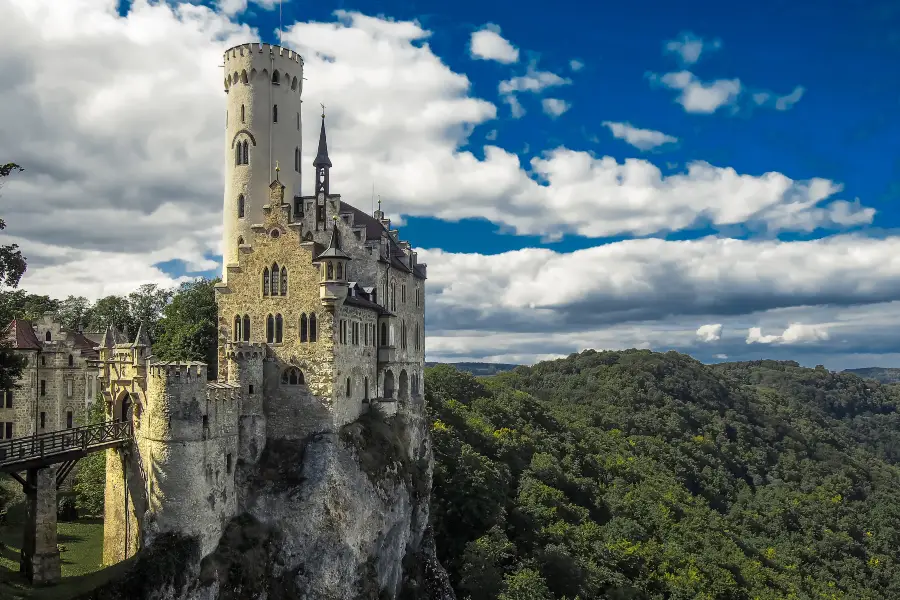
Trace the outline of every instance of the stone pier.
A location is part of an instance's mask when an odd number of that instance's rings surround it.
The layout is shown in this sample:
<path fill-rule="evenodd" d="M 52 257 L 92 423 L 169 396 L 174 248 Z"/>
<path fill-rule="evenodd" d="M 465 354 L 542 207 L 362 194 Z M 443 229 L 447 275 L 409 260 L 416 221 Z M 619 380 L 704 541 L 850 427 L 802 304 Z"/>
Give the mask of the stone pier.
<path fill-rule="evenodd" d="M 57 544 L 57 507 L 56 466 L 28 470 L 25 489 L 26 499 L 26 515 L 24 537 L 20 562 L 20 570 L 33 585 L 51 585 L 59 582 L 61 577 L 60 557 Z"/>

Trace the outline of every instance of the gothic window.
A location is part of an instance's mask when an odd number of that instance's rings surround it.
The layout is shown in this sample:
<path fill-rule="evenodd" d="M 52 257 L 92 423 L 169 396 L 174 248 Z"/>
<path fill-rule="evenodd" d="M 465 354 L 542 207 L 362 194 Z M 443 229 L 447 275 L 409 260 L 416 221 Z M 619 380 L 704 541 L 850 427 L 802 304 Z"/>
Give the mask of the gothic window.
<path fill-rule="evenodd" d="M 287 288 L 288 284 L 286 267 L 283 266 L 281 269 L 280 293 L 281 296 L 287 296 Z"/>
<path fill-rule="evenodd" d="M 281 380 L 282 384 L 291 385 L 302 385 L 306 382 L 303 373 L 297 368 L 292 367 L 285 370 L 282 374 Z"/>
<path fill-rule="evenodd" d="M 420 324 L 416 323 L 415 330 L 415 350 L 420 350 L 419 334 L 420 330 L 419 325 Z"/>
<path fill-rule="evenodd" d="M 272 79 L 272 83 L 276 85 L 280 83 L 280 78 L 279 73 L 277 70 L 273 71 Z"/>
<path fill-rule="evenodd" d="M 391 286 L 390 292 L 391 300 L 391 310 L 396 310 L 396 284 L 392 281 Z"/>
<path fill-rule="evenodd" d="M 276 123 L 278 122 L 278 107 L 276 103 L 274 106 L 273 104 L 273 122 Z"/>
<path fill-rule="evenodd" d="M 337 275 L 337 279 L 339 280 L 343 279 L 343 272 L 342 263 L 338 262 L 336 266 Z"/>
<path fill-rule="evenodd" d="M 381 326 L 381 336 L 380 345 L 382 346 L 386 346 L 388 345 L 387 328 L 386 323 L 382 323 Z"/>
<path fill-rule="evenodd" d="M 74 360 L 72 355 L 69 355 L 68 358 L 68 366 L 73 368 Z"/>
<path fill-rule="evenodd" d="M 245 199 L 243 194 L 238 195 L 238 218 L 245 218 Z"/>
<path fill-rule="evenodd" d="M 300 342 L 308 342 L 308 327 L 307 316 L 304 312 L 300 317 L 300 323 L 299 327 L 300 335 Z"/>
<path fill-rule="evenodd" d="M 263 273 L 263 295 L 266 296 L 269 294 L 270 282 L 270 276 L 268 267 L 265 267 Z"/>
<path fill-rule="evenodd" d="M 281 314 L 277 314 L 275 317 L 275 342 L 280 344 L 283 340 L 283 319 Z"/>
<path fill-rule="evenodd" d="M 273 263 L 271 274 L 271 278 L 270 295 L 275 296 L 279 295 L 279 269 L 277 263 Z"/>
<path fill-rule="evenodd" d="M 239 141 L 236 145 L 235 154 L 235 165 L 242 165 L 242 145 Z"/>
<path fill-rule="evenodd" d="M 274 343 L 274 330 L 275 328 L 274 323 L 274 319 L 273 315 L 269 314 L 266 320 L 266 339 L 267 343 Z"/>
<path fill-rule="evenodd" d="M 51 332 L 49 331 L 48 330 L 45 334 L 45 340 L 48 342 L 52 341 L 51 340 Z"/>
<path fill-rule="evenodd" d="M 242 164 L 247 165 L 249 164 L 249 148 L 248 143 L 246 140 L 242 142 L 243 156 Z"/>
<path fill-rule="evenodd" d="M 405 350 L 407 346 L 406 341 L 407 343 L 407 330 L 405 321 L 401 323 L 401 348 Z"/>
<path fill-rule="evenodd" d="M 369 324 L 365 324 L 364 326 L 363 335 L 363 345 L 368 346 L 369 344 Z"/>
<path fill-rule="evenodd" d="M 317 342 L 317 321 L 315 313 L 311 313 L 309 316 L 309 342 Z"/>
<path fill-rule="evenodd" d="M 241 318 L 239 314 L 234 317 L 233 338 L 234 341 L 241 341 Z"/>
<path fill-rule="evenodd" d="M 416 287 L 415 292 L 415 306 L 418 307 L 420 303 L 420 296 L 418 287 Z"/>
<path fill-rule="evenodd" d="M 243 317 L 243 323 L 242 332 L 244 341 L 250 341 L 250 316 L 245 314 Z"/>
<path fill-rule="evenodd" d="M 241 108 L 241 122 L 244 123 L 245 121 L 245 107 L 242 103 Z"/>
<path fill-rule="evenodd" d="M 346 383 L 346 396 L 349 397 L 351 396 L 351 378 L 347 376 Z"/>
<path fill-rule="evenodd" d="M 368 377 L 364 377 L 364 399 L 369 399 L 369 382 Z"/>
<path fill-rule="evenodd" d="M 333 264 L 330 262 L 327 263 L 326 274 L 326 280 L 331 280 L 335 277 L 334 276 Z"/>

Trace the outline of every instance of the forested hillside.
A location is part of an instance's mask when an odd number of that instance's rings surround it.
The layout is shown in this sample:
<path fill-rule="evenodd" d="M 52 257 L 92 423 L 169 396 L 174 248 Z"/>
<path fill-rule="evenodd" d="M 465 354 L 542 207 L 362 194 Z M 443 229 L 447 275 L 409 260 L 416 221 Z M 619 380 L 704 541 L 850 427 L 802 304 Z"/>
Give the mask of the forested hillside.
<path fill-rule="evenodd" d="M 863 368 L 847 369 L 842 372 L 847 373 L 851 373 L 857 375 L 862 378 L 874 380 L 883 383 L 896 383 L 900 382 L 900 369 L 896 368 L 870 367 Z"/>
<path fill-rule="evenodd" d="M 443 363 L 427 362 L 425 367 L 433 367 L 442 364 L 447 364 L 455 368 L 460 371 L 470 373 L 476 376 L 487 376 L 511 370 L 519 366 L 515 364 L 497 363 L 473 362 Z"/>
<path fill-rule="evenodd" d="M 588 352 L 479 380 L 444 365 L 426 371 L 426 389 L 432 412 L 436 460 L 432 511 L 438 550 L 461 598 L 513 600 L 563 598 L 871 599 L 900 598 L 900 485 L 897 390 L 853 376 L 770 361 L 707 366 L 676 352 Z"/>

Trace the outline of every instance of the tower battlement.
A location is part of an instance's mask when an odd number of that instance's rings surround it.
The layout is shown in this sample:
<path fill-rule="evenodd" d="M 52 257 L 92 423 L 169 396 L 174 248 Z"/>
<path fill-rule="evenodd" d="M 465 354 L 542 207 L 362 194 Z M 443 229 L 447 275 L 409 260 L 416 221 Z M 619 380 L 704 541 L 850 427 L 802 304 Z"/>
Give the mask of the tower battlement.
<path fill-rule="evenodd" d="M 153 379 L 164 379 L 170 383 L 182 383 L 194 380 L 206 381 L 207 377 L 207 367 L 206 363 L 193 361 L 155 362 L 148 363 L 148 376 Z"/>
<path fill-rule="evenodd" d="M 235 59 L 254 54 L 263 54 L 267 59 L 270 53 L 294 62 L 300 64 L 304 62 L 302 57 L 299 53 L 284 47 L 276 45 L 263 43 L 246 43 L 232 47 L 225 51 L 224 57 L 226 66 L 230 59 Z"/>

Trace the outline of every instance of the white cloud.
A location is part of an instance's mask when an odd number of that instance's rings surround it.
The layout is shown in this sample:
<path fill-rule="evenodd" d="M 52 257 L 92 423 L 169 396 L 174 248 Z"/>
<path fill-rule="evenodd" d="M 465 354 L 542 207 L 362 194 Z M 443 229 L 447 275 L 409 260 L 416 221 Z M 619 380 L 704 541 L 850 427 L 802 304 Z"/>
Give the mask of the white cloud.
<path fill-rule="evenodd" d="M 503 101 L 509 105 L 511 112 L 511 116 L 516 119 L 523 117 L 526 113 L 526 111 L 519 100 L 515 95 L 510 94 L 502 97 Z"/>
<path fill-rule="evenodd" d="M 686 112 L 710 114 L 715 112 L 721 107 L 735 104 L 742 90 L 740 79 L 721 79 L 710 82 L 705 82 L 696 77 L 692 72 L 683 70 L 683 71 L 668 73 L 660 77 L 651 74 L 651 80 L 659 82 L 671 89 L 680 90 L 680 94 L 675 101 L 683 106 Z"/>
<path fill-rule="evenodd" d="M 749 328 L 746 340 L 747 344 L 759 343 L 762 344 L 795 344 L 828 340 L 829 334 L 826 325 L 811 325 L 799 323 L 792 323 L 780 335 L 762 335 L 761 328 L 757 327 Z"/>
<path fill-rule="evenodd" d="M 699 327 L 696 331 L 697 338 L 704 343 L 711 343 L 720 340 L 723 326 L 722 324 L 706 324 Z"/>
<path fill-rule="evenodd" d="M 495 129 L 494 129 L 490 131 L 485 135 L 485 139 L 489 141 L 493 141 L 497 139 L 498 133 L 499 132 Z"/>
<path fill-rule="evenodd" d="M 602 124 L 607 127 L 615 138 L 624 140 L 627 143 L 641 150 L 649 150 L 664 144 L 677 142 L 679 140 L 674 137 L 655 130 L 637 128 L 626 122 L 624 123 L 605 121 Z"/>
<path fill-rule="evenodd" d="M 248 0 L 223 0 L 218 0 L 217 4 L 221 12 L 227 16 L 233 16 L 238 15 L 246 11 L 248 7 Z M 280 0 L 249 0 L 251 2 L 266 10 L 274 10 L 278 5 Z"/>
<path fill-rule="evenodd" d="M 470 43 L 470 56 L 475 59 L 492 60 L 506 64 L 511 64 L 517 62 L 519 57 L 519 49 L 514 46 L 507 40 L 500 35 L 501 31 L 499 27 L 493 24 L 487 24 L 483 28 L 472 33 Z"/>
<path fill-rule="evenodd" d="M 725 360 L 728 359 L 728 355 L 726 354 L 715 354 L 714 353 L 713 358 L 721 360 Z"/>
<path fill-rule="evenodd" d="M 777 98 L 775 102 L 775 110 L 784 111 L 788 110 L 801 99 L 806 89 L 801 86 L 797 86 L 791 93 Z"/>
<path fill-rule="evenodd" d="M 572 59 L 569 63 L 570 71 L 577 72 L 583 69 L 585 65 L 583 62 L 577 59 Z"/>
<path fill-rule="evenodd" d="M 498 87 L 500 94 L 507 94 L 521 92 L 528 92 L 535 93 L 540 92 L 548 88 L 568 85 L 572 83 L 571 79 L 562 77 L 552 72 L 539 70 L 532 64 L 528 66 L 526 74 L 522 76 L 517 76 L 501 82 Z"/>
<path fill-rule="evenodd" d="M 666 52 L 678 55 L 682 64 L 687 65 L 691 65 L 697 62 L 704 51 L 708 51 L 715 50 L 721 47 L 721 41 L 717 39 L 710 41 L 706 41 L 690 32 L 683 32 L 675 39 L 667 42 L 664 47 Z"/>
<path fill-rule="evenodd" d="M 571 106 L 571 104 L 562 99 L 554 98 L 546 98 L 542 100 L 542 106 L 544 113 L 548 115 L 552 118 L 557 118 L 566 112 Z"/>

